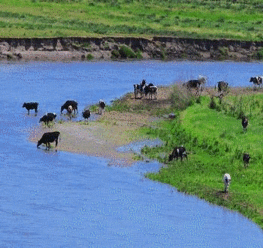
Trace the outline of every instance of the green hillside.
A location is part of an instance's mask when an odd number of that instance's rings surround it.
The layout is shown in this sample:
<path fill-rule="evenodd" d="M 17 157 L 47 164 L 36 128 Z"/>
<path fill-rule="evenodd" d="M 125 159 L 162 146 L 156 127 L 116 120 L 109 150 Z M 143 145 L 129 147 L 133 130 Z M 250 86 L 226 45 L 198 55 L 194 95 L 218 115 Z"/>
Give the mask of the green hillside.
<path fill-rule="evenodd" d="M 211 39 L 220 38 L 261 41 L 263 38 L 263 0 L 239 0 L 235 1 L 223 0 L 167 0 L 163 1 L 151 0 L 50 0 L 2 0 L 0 3 L 0 37 L 4 38 L 11 37 L 25 38 L 30 37 L 52 37 L 89 36 L 93 37 L 108 36 L 130 36 L 137 37 L 170 36 L 198 38 L 207 38 Z"/>

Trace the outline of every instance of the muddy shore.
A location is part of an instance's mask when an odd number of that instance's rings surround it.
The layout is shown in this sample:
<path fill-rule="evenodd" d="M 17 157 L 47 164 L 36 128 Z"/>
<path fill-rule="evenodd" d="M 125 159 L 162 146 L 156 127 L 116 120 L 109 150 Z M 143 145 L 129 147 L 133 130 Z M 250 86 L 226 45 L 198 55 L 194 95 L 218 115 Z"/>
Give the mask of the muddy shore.
<path fill-rule="evenodd" d="M 188 39 L 172 37 L 154 37 L 150 39 L 143 38 L 123 37 L 104 37 L 100 38 L 78 37 L 69 37 L 67 38 L 29 38 L 25 39 L 11 38 L 0 38 L 0 60 L 20 60 L 24 61 L 33 60 L 65 61 L 80 60 L 115 60 L 138 59 L 148 60 L 152 59 L 169 60 L 221 60 L 244 61 L 262 60 L 263 42 L 241 41 L 220 39 L 218 40 L 192 39 Z"/>
<path fill-rule="evenodd" d="M 59 142 L 57 147 L 54 147 L 54 143 L 52 143 L 52 150 L 57 150 L 71 152 L 91 156 L 103 157 L 109 160 L 109 164 L 115 164 L 123 166 L 128 166 L 133 164 L 138 157 L 131 151 L 125 152 L 121 152 L 117 150 L 120 147 L 130 144 L 131 142 L 143 140 L 146 138 L 138 131 L 140 127 L 156 124 L 156 118 L 154 118 L 148 113 L 135 113 L 111 111 L 105 112 L 100 116 L 96 111 L 92 114 L 97 115 L 96 121 L 78 121 L 70 120 L 62 122 L 56 121 L 54 125 L 47 127 L 44 125 L 40 124 L 29 130 L 29 141 L 36 143 L 45 132 L 58 131 L 61 133 Z M 170 107 L 170 102 L 166 99 L 169 97 L 170 87 L 160 87 L 158 95 L 158 100 L 154 100 L 154 104 L 156 108 L 166 108 Z M 146 99 L 136 100 L 133 94 L 126 94 L 125 99 L 129 105 L 153 104 L 153 102 Z M 46 150 L 45 145 L 41 145 L 40 149 Z"/>

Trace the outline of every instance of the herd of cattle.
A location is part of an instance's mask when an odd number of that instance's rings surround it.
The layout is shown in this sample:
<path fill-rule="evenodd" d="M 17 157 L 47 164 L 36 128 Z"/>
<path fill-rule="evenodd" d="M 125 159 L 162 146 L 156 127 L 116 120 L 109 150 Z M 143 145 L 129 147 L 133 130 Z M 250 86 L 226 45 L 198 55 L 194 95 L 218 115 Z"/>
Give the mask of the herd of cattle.
<path fill-rule="evenodd" d="M 44 133 L 39 141 L 38 140 L 37 147 L 38 147 L 42 144 L 46 144 L 46 149 L 48 149 L 51 147 L 50 143 L 55 142 L 56 147 L 58 143 L 58 139 L 60 135 L 60 132 L 56 131 L 54 132 L 48 132 Z M 69 117 L 71 120 L 72 114 L 78 113 L 78 104 L 76 101 L 72 100 L 67 100 L 61 107 L 61 115 L 64 110 L 66 110 Z M 46 113 L 45 115 L 40 118 L 39 122 L 44 122 L 44 124 L 48 126 L 50 122 L 54 121 L 57 116 L 55 113 Z M 39 102 L 25 102 L 22 107 L 27 109 L 28 113 L 28 115 L 30 114 L 30 110 L 34 110 L 36 115 L 38 111 Z M 102 114 L 106 104 L 103 100 L 99 100 L 99 109 L 98 114 Z M 91 113 L 89 109 L 87 109 L 82 112 L 82 117 L 86 120 L 90 117 Z"/>
<path fill-rule="evenodd" d="M 134 84 L 134 93 L 135 99 L 142 98 L 145 96 L 146 99 L 157 99 L 158 87 L 150 83 L 148 85 L 144 79 L 140 84 Z M 50 148 L 50 143 L 54 142 L 57 147 L 60 132 L 56 131 L 54 132 L 48 132 L 44 133 L 39 141 L 38 140 L 37 147 L 38 147 L 42 144 L 46 144 L 46 148 Z M 201 77 L 195 80 L 190 80 L 182 84 L 189 90 L 195 89 L 197 93 L 201 92 L 206 81 L 206 77 Z M 70 117 L 74 114 L 78 112 L 78 102 L 71 100 L 67 100 L 61 107 L 61 114 L 65 109 Z M 179 158 L 183 161 L 183 158 L 187 158 L 187 152 L 184 146 L 180 146 L 174 148 L 172 152 L 169 156 L 168 161 Z M 54 113 L 48 113 L 41 117 L 39 122 L 44 122 L 47 126 L 50 122 L 54 121 L 57 115 Z M 30 110 L 34 110 L 36 115 L 38 111 L 38 107 L 39 103 L 35 102 L 29 102 L 23 104 L 23 108 L 26 108 L 29 115 Z M 229 86 L 228 82 L 222 81 L 217 82 L 218 93 L 226 92 Z M 252 82 L 256 86 L 260 86 L 262 83 L 263 76 L 258 76 L 254 77 L 251 77 L 249 82 Z M 229 186 L 231 181 L 230 175 L 226 173 L 223 177 L 223 179 L 225 186 L 225 192 L 227 192 Z M 248 153 L 244 153 L 243 156 L 244 167 L 246 168 L 249 164 L 250 156 Z M 248 125 L 248 121 L 247 117 L 243 116 L 241 123 L 244 131 L 246 131 Z M 105 102 L 101 99 L 99 102 L 99 114 L 103 114 L 102 113 L 105 107 Z M 84 119 L 88 119 L 91 114 L 89 109 L 82 111 L 82 115 Z"/>
<path fill-rule="evenodd" d="M 157 94 L 158 90 L 157 86 L 153 85 L 152 83 L 148 84 L 147 85 L 146 80 L 145 82 L 144 78 L 140 84 L 134 84 L 134 93 L 135 99 L 137 99 L 139 95 L 141 99 L 144 95 L 147 99 L 147 97 L 150 99 L 157 99 Z"/>
<path fill-rule="evenodd" d="M 190 80 L 184 83 L 183 82 L 183 86 L 190 90 L 195 89 L 196 93 L 200 93 L 202 90 L 203 85 L 207 82 L 206 81 L 205 77 L 200 77 L 199 79 L 195 80 Z M 185 148 L 186 147 L 181 146 L 179 147 L 175 147 L 172 152 L 169 156 L 168 161 L 172 161 L 174 159 L 179 159 L 183 160 L 183 158 L 187 158 L 187 152 Z M 216 86 L 221 97 L 224 92 L 226 92 L 229 86 L 228 82 L 223 81 L 219 81 Z M 227 173 L 225 173 L 223 177 L 224 187 L 224 192 L 227 193 L 230 185 L 231 180 L 231 176 Z M 255 86 L 259 86 L 260 87 L 262 83 L 263 76 L 258 76 L 256 77 L 251 77 L 249 82 L 252 82 Z M 250 157 L 249 153 L 244 153 L 243 156 L 244 167 L 246 168 L 249 165 Z M 244 131 L 248 130 L 247 129 L 248 123 L 248 119 L 245 115 L 244 117 L 243 115 L 241 123 Z"/>

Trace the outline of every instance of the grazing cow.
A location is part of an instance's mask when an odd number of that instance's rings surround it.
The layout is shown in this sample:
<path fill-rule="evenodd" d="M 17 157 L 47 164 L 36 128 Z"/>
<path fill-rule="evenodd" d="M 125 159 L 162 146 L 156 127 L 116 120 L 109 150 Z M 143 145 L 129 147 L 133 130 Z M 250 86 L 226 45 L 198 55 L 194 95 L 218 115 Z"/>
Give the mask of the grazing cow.
<path fill-rule="evenodd" d="M 42 137 L 38 142 L 37 146 L 38 148 L 41 144 L 45 144 L 46 145 L 46 149 L 50 148 L 51 147 L 50 143 L 52 142 L 56 142 L 56 147 L 58 143 L 58 138 L 60 134 L 60 132 L 56 131 L 54 132 L 50 132 L 44 133 Z"/>
<path fill-rule="evenodd" d="M 141 99 L 142 97 L 144 92 L 144 88 L 146 85 L 146 80 L 145 82 L 144 78 L 140 84 L 134 84 L 134 91 L 135 99 L 137 99 L 139 94 L 140 94 Z"/>
<path fill-rule="evenodd" d="M 100 100 L 99 103 L 99 109 L 98 114 L 100 114 L 100 116 L 103 112 L 106 105 L 104 101 L 102 100 Z"/>
<path fill-rule="evenodd" d="M 199 79 L 195 80 L 190 80 L 183 84 L 184 85 L 190 90 L 191 89 L 196 89 L 197 91 L 197 92 L 201 89 L 202 85 L 206 83 L 206 78 L 204 77 L 200 77 Z"/>
<path fill-rule="evenodd" d="M 242 118 L 242 122 L 243 130 L 246 131 L 248 124 L 248 120 L 244 115 Z"/>
<path fill-rule="evenodd" d="M 180 157 L 182 162 L 183 158 L 184 157 L 188 158 L 187 157 L 186 149 L 182 146 L 180 147 L 175 147 L 173 151 L 169 156 L 169 161 L 172 161 L 175 157 L 178 161 L 179 156 Z"/>
<path fill-rule="evenodd" d="M 53 121 L 56 117 L 56 114 L 54 113 L 47 113 L 47 114 L 42 117 L 41 117 L 39 122 L 44 122 L 46 126 L 47 124 L 48 126 L 48 123 Z"/>
<path fill-rule="evenodd" d="M 248 166 L 250 158 L 250 155 L 248 153 L 244 153 L 243 156 L 244 167 L 246 168 Z"/>
<path fill-rule="evenodd" d="M 263 77 L 261 76 L 257 76 L 255 77 L 251 77 L 249 82 L 251 82 L 255 85 L 260 86 L 262 83 L 262 79 Z"/>
<path fill-rule="evenodd" d="M 77 102 L 72 100 L 69 100 L 65 102 L 61 107 L 61 114 L 64 109 L 68 110 L 68 107 L 71 106 L 75 114 L 75 111 L 78 111 L 78 104 Z"/>
<path fill-rule="evenodd" d="M 28 116 L 31 109 L 34 109 L 36 114 L 38 111 L 38 107 L 39 103 L 35 102 L 29 102 L 27 103 L 25 102 L 22 107 L 27 109 L 28 111 Z"/>
<path fill-rule="evenodd" d="M 226 91 L 228 88 L 228 83 L 224 81 L 220 81 L 217 83 L 218 87 L 218 92 Z"/>
<path fill-rule="evenodd" d="M 226 174 L 225 173 L 223 177 L 224 187 L 224 192 L 227 193 L 228 191 L 228 189 L 230 185 L 231 180 L 231 176 L 227 173 Z"/>
<path fill-rule="evenodd" d="M 91 114 L 89 109 L 88 109 L 84 111 L 83 110 L 82 115 L 84 119 L 88 119 L 89 118 Z"/>
<path fill-rule="evenodd" d="M 145 86 L 144 89 L 145 94 L 146 98 L 149 93 L 149 99 L 153 99 L 153 95 L 155 100 L 156 98 L 157 100 L 157 93 L 158 89 L 156 85 L 155 87 L 151 82 L 150 84 Z"/>

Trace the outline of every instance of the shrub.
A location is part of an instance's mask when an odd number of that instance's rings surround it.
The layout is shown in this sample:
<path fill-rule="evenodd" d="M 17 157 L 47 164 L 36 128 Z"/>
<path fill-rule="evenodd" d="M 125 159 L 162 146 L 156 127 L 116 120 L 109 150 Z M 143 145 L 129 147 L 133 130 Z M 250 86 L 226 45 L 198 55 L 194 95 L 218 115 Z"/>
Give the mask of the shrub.
<path fill-rule="evenodd" d="M 89 60 L 92 60 L 94 58 L 92 54 L 87 54 L 86 58 Z"/>
<path fill-rule="evenodd" d="M 196 100 L 197 97 L 192 94 L 187 88 L 182 86 L 183 85 L 175 85 L 172 90 L 171 97 L 170 95 L 170 100 L 172 104 L 172 106 L 178 110 L 183 110 L 187 108 L 189 106 L 193 105 L 193 104 Z"/>
<path fill-rule="evenodd" d="M 259 60 L 263 60 L 263 48 L 262 48 L 256 52 L 254 56 L 254 58 Z"/>
<path fill-rule="evenodd" d="M 216 104 L 214 100 L 214 97 L 211 97 L 210 104 L 209 103 L 209 108 L 214 109 L 216 109 Z"/>
<path fill-rule="evenodd" d="M 136 55 L 134 51 L 129 47 L 125 45 L 124 45 L 122 46 L 121 46 L 119 50 L 119 55 L 120 53 L 121 58 L 136 58 Z"/>
<path fill-rule="evenodd" d="M 118 50 L 112 50 L 111 53 L 111 58 L 114 59 L 120 58 L 120 54 Z"/>

